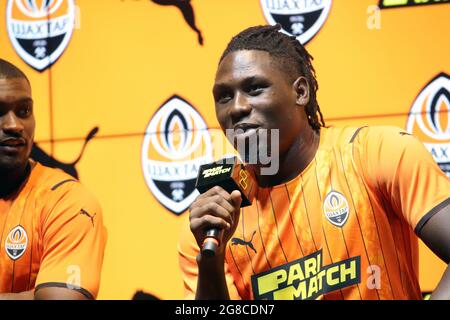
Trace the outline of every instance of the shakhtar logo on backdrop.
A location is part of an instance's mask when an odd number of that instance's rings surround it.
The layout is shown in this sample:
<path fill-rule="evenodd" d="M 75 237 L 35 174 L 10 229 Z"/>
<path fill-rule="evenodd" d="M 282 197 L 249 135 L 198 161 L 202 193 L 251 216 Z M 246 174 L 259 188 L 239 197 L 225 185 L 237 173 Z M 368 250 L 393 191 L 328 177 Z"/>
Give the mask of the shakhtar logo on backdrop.
<path fill-rule="evenodd" d="M 450 177 L 450 78 L 448 74 L 441 73 L 427 84 L 423 90 L 421 91 L 411 107 L 406 126 L 406 130 L 421 140 L 432 155 L 442 170 Z"/>
<path fill-rule="evenodd" d="M 185 211 L 198 195 L 195 184 L 200 165 L 212 162 L 213 152 L 211 138 L 204 119 L 185 99 L 175 95 L 169 99 L 156 111 L 149 123 L 146 130 L 142 148 L 142 167 L 145 179 L 149 188 L 158 201 L 171 211 L 178 215 Z"/>
<path fill-rule="evenodd" d="M 380 0 L 379 4 L 379 8 L 382 9 L 392 8 L 405 7 L 411 6 L 426 5 L 437 4 L 450 3 L 450 0 Z"/>
<path fill-rule="evenodd" d="M 265 18 L 272 25 L 279 23 L 285 33 L 295 36 L 303 44 L 305 44 L 311 40 L 318 32 L 324 24 L 328 16 L 332 4 L 332 0 L 261 0 L 261 4 Z"/>
<path fill-rule="evenodd" d="M 18 225 L 10 231 L 6 239 L 5 244 L 5 249 L 7 254 L 12 260 L 16 260 L 20 258 L 25 252 L 27 247 L 28 241 L 27 234 L 22 226 Z"/>
<path fill-rule="evenodd" d="M 345 197 L 340 193 L 336 191 L 330 191 L 324 200 L 323 206 L 323 210 L 325 215 L 329 222 L 336 226 L 341 227 L 345 224 L 348 218 L 349 214 L 349 206 L 347 201 Z"/>
<path fill-rule="evenodd" d="M 9 0 L 7 7 L 7 28 L 9 36 L 15 50 L 23 60 L 38 71 L 43 71 L 57 61 L 68 45 L 74 28 L 75 18 L 75 7 L 74 0 Z"/>

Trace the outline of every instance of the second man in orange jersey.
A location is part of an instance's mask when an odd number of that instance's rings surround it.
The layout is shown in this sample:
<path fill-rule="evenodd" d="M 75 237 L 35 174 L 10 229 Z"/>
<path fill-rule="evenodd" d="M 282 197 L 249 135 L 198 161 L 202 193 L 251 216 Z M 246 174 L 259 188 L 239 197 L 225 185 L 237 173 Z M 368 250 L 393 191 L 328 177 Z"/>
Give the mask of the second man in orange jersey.
<path fill-rule="evenodd" d="M 6 61 L 0 59 L 0 299 L 95 299 L 98 292 L 106 238 L 106 230 L 103 224 L 102 211 L 95 197 L 75 179 L 61 171 L 43 166 L 29 159 L 34 137 L 35 125 L 31 88 L 29 80 L 18 68 Z"/>
<path fill-rule="evenodd" d="M 252 164 L 259 185 L 254 202 L 250 207 L 240 209 L 240 192 L 234 191 L 230 194 L 217 186 L 199 196 L 190 209 L 190 223 L 185 225 L 179 245 L 179 254 L 187 298 L 212 299 L 422 299 L 418 279 L 418 237 L 446 262 L 450 263 L 450 182 L 418 139 L 396 127 L 326 127 L 316 99 L 317 85 L 311 56 L 297 40 L 280 32 L 278 26 L 262 26 L 246 29 L 231 40 L 220 60 L 213 89 L 217 118 L 223 130 L 233 130 L 235 134 L 227 135 L 235 146 L 244 143 L 261 130 L 279 130 L 279 160 L 279 170 L 273 175 L 263 175 L 261 163 Z M 199 250 L 207 228 L 224 228 L 223 240 L 215 257 L 202 256 Z M 435 299 L 450 299 L 450 267 L 430 298 Z M 245 159 L 252 158 L 247 154 L 240 154 Z"/>

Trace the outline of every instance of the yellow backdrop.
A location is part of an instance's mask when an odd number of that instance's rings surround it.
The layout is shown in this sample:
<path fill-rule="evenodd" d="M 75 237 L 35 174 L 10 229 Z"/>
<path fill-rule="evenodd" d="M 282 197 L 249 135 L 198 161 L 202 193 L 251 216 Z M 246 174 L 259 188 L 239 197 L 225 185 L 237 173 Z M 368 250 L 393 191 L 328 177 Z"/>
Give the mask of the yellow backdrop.
<path fill-rule="evenodd" d="M 162 6 L 148 0 L 76 0 L 76 27 L 65 51 L 52 67 L 40 72 L 26 64 L 13 48 L 6 27 L 6 0 L 0 0 L 0 56 L 19 66 L 30 77 L 36 108 L 37 127 L 36 140 L 41 148 L 61 162 L 71 162 L 78 156 L 85 137 L 92 128 L 99 126 L 99 133 L 88 145 L 77 167 L 81 181 L 97 195 L 101 202 L 109 235 L 99 299 L 130 299 L 137 290 L 143 290 L 164 299 L 181 299 L 183 290 L 176 250 L 179 229 L 187 214 L 176 215 L 165 208 L 151 193 L 144 178 L 141 162 L 143 135 L 151 118 L 162 104 L 176 94 L 189 102 L 202 116 L 213 135 L 220 135 L 215 117 L 211 90 L 218 58 L 232 36 L 247 26 L 267 23 L 259 0 L 191 0 L 197 24 L 205 43 L 200 45 L 196 34 L 184 20 L 180 10 L 174 6 Z M 371 6 L 379 4 L 379 0 L 333 0 L 327 21 L 306 47 L 313 56 L 320 86 L 318 97 L 327 124 L 388 124 L 405 128 L 408 114 L 414 101 L 425 85 L 441 72 L 450 74 L 450 45 L 449 41 L 450 19 L 450 5 L 445 4 L 384 9 L 378 14 Z M 421 244 L 420 282 L 424 291 L 434 288 L 444 268 L 443 264 Z"/>

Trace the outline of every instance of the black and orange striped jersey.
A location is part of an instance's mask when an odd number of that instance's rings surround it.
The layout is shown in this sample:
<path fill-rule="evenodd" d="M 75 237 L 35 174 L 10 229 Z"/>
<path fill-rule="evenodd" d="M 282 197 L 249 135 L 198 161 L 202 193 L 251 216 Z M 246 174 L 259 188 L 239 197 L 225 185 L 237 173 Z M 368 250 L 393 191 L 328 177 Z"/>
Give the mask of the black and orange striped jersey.
<path fill-rule="evenodd" d="M 227 283 L 231 299 L 421 299 L 421 293 L 418 281 L 418 239 L 416 235 L 431 216 L 450 203 L 450 182 L 418 139 L 395 127 L 367 127 L 357 128 L 346 127 L 342 128 L 321 128 L 320 143 L 314 159 L 301 174 L 289 182 L 269 188 L 258 188 L 256 198 L 250 207 L 242 208 L 238 228 L 226 248 L 225 266 Z M 185 287 L 186 298 L 194 298 L 196 289 L 198 269 L 195 258 L 200 251 L 186 221 L 183 225 L 179 246 L 179 259 Z"/>
<path fill-rule="evenodd" d="M 95 298 L 98 292 L 106 238 L 106 230 L 103 224 L 101 209 L 95 197 L 76 180 L 59 170 L 46 167 L 31 161 L 31 172 L 27 180 L 18 191 L 7 199 L 0 199 L 0 293 L 16 293 L 48 286 L 66 287 L 80 292 L 89 298 Z"/>

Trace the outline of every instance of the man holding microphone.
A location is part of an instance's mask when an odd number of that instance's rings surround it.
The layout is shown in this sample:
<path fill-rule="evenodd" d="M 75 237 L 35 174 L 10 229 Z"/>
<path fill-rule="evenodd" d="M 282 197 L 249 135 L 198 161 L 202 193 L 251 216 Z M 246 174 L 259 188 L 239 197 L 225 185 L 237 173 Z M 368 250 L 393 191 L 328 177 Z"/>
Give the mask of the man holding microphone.
<path fill-rule="evenodd" d="M 278 160 L 279 169 L 274 175 L 263 174 L 267 164 L 246 161 L 248 169 L 255 173 L 257 184 L 254 199 L 250 207 L 241 208 L 241 193 L 237 190 L 230 192 L 217 185 L 202 193 L 190 207 L 190 224 L 183 227 L 179 247 L 179 257 L 187 298 L 213 299 L 422 299 L 418 278 L 418 237 L 446 263 L 450 263 L 450 182 L 418 139 L 398 128 L 385 126 L 326 128 L 316 97 L 318 86 L 310 55 L 296 39 L 279 32 L 279 26 L 259 26 L 246 29 L 232 39 L 220 59 L 213 90 L 217 118 L 224 132 L 231 130 L 235 133 L 227 136 L 244 159 L 256 158 L 237 147 L 257 137 L 257 153 L 268 142 L 261 141 L 259 132 L 267 131 L 272 138 L 275 132 L 279 135 Z M 206 234 L 213 228 L 222 230 L 215 255 L 204 255 L 201 251 Z M 430 299 L 450 299 L 450 272 L 448 268 Z"/>

